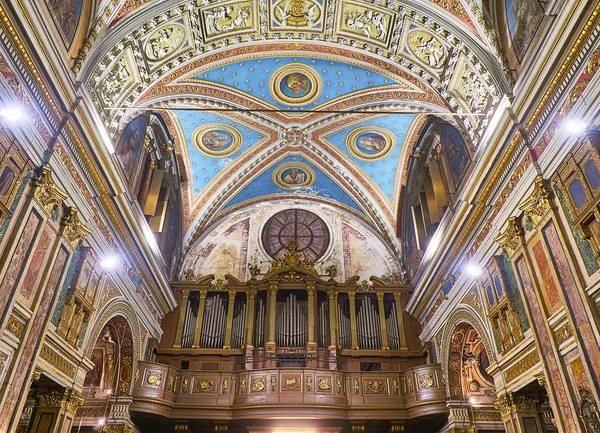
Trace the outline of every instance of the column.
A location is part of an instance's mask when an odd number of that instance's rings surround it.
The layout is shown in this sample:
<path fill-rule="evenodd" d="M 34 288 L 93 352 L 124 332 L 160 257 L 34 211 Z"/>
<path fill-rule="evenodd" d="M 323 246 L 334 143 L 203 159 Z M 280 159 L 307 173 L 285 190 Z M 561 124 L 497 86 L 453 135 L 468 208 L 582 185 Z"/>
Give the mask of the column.
<path fill-rule="evenodd" d="M 348 292 L 349 303 L 350 309 L 350 315 L 351 337 L 351 350 L 359 350 L 358 341 L 357 326 L 356 305 L 355 300 L 356 296 L 356 292 Z"/>
<path fill-rule="evenodd" d="M 192 348 L 200 348 L 200 341 L 202 324 L 205 308 L 207 294 L 207 290 L 202 290 L 199 294 L 199 305 L 197 315 L 197 317 L 194 334 L 194 338 Z"/>
<path fill-rule="evenodd" d="M 276 347 L 275 336 L 276 302 L 276 297 L 278 288 L 276 282 L 271 282 L 269 286 L 268 311 L 268 340 L 265 345 L 266 352 L 274 353 Z"/>
<path fill-rule="evenodd" d="M 245 341 L 244 343 L 246 348 L 253 348 L 254 323 L 255 315 L 255 302 L 256 290 L 251 289 L 246 292 L 246 312 L 245 335 Z"/>
<path fill-rule="evenodd" d="M 307 283 L 308 305 L 308 336 L 307 353 L 316 353 L 317 345 L 315 335 L 315 286 L 314 282 Z"/>
<path fill-rule="evenodd" d="M 180 306 L 178 322 L 176 333 L 175 341 L 172 348 L 181 348 L 182 338 L 184 325 L 187 312 L 187 307 L 189 294 L 189 290 L 182 290 L 182 300 Z"/>
<path fill-rule="evenodd" d="M 253 349 L 254 351 L 253 342 L 254 329 L 255 311 L 255 302 L 256 290 L 250 289 L 246 293 L 246 312 L 245 335 L 244 350 L 245 348 L 245 367 L 248 371 L 253 368 Z"/>
<path fill-rule="evenodd" d="M 337 312 L 336 297 L 336 293 L 333 289 L 328 291 L 329 307 L 330 336 L 330 345 L 329 349 L 333 350 L 337 349 L 338 345 L 337 326 Z"/>
<path fill-rule="evenodd" d="M 224 343 L 223 349 L 230 349 L 231 347 L 232 327 L 234 311 L 235 299 L 237 292 L 233 291 L 229 291 L 229 297 L 227 315 L 226 329 Z"/>
<path fill-rule="evenodd" d="M 83 403 L 84 399 L 78 391 L 68 388 L 63 391 L 51 390 L 38 391 L 36 405 L 29 426 L 28 433 L 57 433 L 71 431 L 76 412 L 79 406 Z"/>
<path fill-rule="evenodd" d="M 402 294 L 401 292 L 397 292 L 393 294 L 394 298 L 396 311 L 399 334 L 400 346 L 400 350 L 408 350 L 406 338 L 406 334 L 405 329 L 403 317 L 403 308 L 401 302 L 401 298 Z"/>
<path fill-rule="evenodd" d="M 384 295 L 384 293 L 377 293 L 378 304 L 379 308 L 379 313 L 381 332 L 382 350 L 390 350 L 389 345 L 387 331 L 387 327 L 385 318 Z"/>

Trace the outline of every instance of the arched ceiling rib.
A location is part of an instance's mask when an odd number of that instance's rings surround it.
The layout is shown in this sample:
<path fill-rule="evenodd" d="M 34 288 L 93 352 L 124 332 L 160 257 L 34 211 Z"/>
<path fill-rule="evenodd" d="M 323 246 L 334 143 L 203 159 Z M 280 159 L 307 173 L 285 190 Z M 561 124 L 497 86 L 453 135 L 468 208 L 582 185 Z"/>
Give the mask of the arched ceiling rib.
<path fill-rule="evenodd" d="M 116 136 L 128 120 L 144 110 L 154 109 L 162 113 L 174 137 L 181 170 L 184 175 L 186 238 L 190 242 L 230 209 L 282 195 L 327 201 L 360 215 L 397 250 L 394 233 L 400 189 L 406 165 L 424 113 L 435 113 L 452 121 L 475 146 L 506 87 L 500 64 L 484 43 L 465 11 L 459 0 L 450 1 L 452 14 L 433 3 L 412 1 L 309 0 L 148 2 L 136 9 L 125 1 L 108 29 L 88 55 L 79 78 L 86 83 L 112 135 Z M 274 173 L 288 158 L 308 166 L 315 179 L 295 193 L 276 186 Z"/>

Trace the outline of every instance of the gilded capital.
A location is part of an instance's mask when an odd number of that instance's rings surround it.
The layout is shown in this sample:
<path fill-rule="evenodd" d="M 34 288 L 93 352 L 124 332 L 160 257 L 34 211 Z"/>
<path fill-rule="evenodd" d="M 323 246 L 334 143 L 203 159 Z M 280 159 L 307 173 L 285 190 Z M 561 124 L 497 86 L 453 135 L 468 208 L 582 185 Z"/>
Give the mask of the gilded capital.
<path fill-rule="evenodd" d="M 548 185 L 547 181 L 540 176 L 535 179 L 533 191 L 527 200 L 518 207 L 524 212 L 525 222 L 527 224 L 532 223 L 535 227 L 541 220 L 552 208 L 552 192 Z"/>
<path fill-rule="evenodd" d="M 508 226 L 505 231 L 495 238 L 495 240 L 499 245 L 507 254 L 511 255 L 515 252 L 522 246 L 523 242 L 523 230 L 519 220 L 517 217 L 512 217 L 508 219 Z"/>
<path fill-rule="evenodd" d="M 378 291 L 377 296 L 378 301 L 383 301 L 384 299 L 385 293 L 379 292 Z"/>
<path fill-rule="evenodd" d="M 353 292 L 348 292 L 348 297 L 350 301 L 354 301 L 356 296 L 356 292 L 355 292 L 351 291 Z"/>
<path fill-rule="evenodd" d="M 74 248 L 88 236 L 92 232 L 80 220 L 77 207 L 69 207 L 62 221 L 61 233 L 69 243 Z"/>
<path fill-rule="evenodd" d="M 206 290 L 202 290 L 199 292 L 200 298 L 201 299 L 206 299 L 208 291 Z"/>
<path fill-rule="evenodd" d="M 190 291 L 188 290 L 182 290 L 182 297 L 183 299 L 187 299 L 189 296 Z"/>
<path fill-rule="evenodd" d="M 52 170 L 46 165 L 42 165 L 38 170 L 38 174 L 33 183 L 33 195 L 48 214 L 52 213 L 54 209 L 62 205 L 63 201 L 69 197 L 69 195 L 61 191 L 57 186 L 51 174 Z"/>
<path fill-rule="evenodd" d="M 393 293 L 394 299 L 394 300 L 398 301 L 402 301 L 401 300 L 402 293 L 400 292 L 395 292 Z"/>
<path fill-rule="evenodd" d="M 255 299 L 256 293 L 257 293 L 256 290 L 252 289 L 248 290 L 246 292 L 247 299 Z"/>

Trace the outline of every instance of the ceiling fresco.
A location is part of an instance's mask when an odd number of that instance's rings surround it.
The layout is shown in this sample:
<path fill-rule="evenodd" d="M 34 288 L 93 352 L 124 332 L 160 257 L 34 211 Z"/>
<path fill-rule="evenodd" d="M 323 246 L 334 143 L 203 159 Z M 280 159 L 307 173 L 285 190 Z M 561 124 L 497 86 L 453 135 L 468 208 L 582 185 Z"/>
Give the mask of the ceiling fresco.
<path fill-rule="evenodd" d="M 421 2 L 397 0 L 279 0 L 146 2 L 137 0 L 118 3 L 103 43 L 83 52 L 79 78 L 86 83 L 111 136 L 116 137 L 140 111 L 159 110 L 172 133 L 184 190 L 184 228 L 188 247 L 229 210 L 283 196 L 327 202 L 364 219 L 397 252 L 400 247 L 395 230 L 404 170 L 425 115 L 434 114 L 455 125 L 476 149 L 482 131 L 491 118 L 502 94 L 508 87 L 497 45 L 477 8 L 465 8 L 460 0 Z"/>
<path fill-rule="evenodd" d="M 347 63 L 312 57 L 298 57 L 282 56 L 246 60 L 217 67 L 194 76 L 195 80 L 211 82 L 248 95 L 275 108 L 292 110 L 305 109 L 318 109 L 324 104 L 329 103 L 336 98 L 341 98 L 355 92 L 362 92 L 385 86 L 406 88 L 406 84 L 365 68 Z"/>
<path fill-rule="evenodd" d="M 270 195 L 294 194 L 298 199 L 305 198 L 312 199 L 314 196 L 331 200 L 362 213 L 365 211 L 334 181 L 314 164 L 299 156 L 290 156 L 279 161 L 256 177 L 227 203 L 225 209 L 235 206 L 245 201 L 250 200 L 255 202 L 262 197 Z"/>

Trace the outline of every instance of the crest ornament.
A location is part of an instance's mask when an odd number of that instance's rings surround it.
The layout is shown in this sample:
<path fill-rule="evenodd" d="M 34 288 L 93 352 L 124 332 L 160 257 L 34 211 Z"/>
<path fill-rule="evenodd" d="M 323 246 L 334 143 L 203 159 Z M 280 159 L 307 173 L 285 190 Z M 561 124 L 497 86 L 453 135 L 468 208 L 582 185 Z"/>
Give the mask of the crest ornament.
<path fill-rule="evenodd" d="M 54 209 L 62 205 L 63 201 L 69 197 L 66 193 L 62 192 L 57 186 L 52 176 L 52 170 L 46 165 L 42 165 L 38 170 L 38 175 L 34 182 L 33 195 L 40 203 L 48 214 L 52 214 Z"/>

